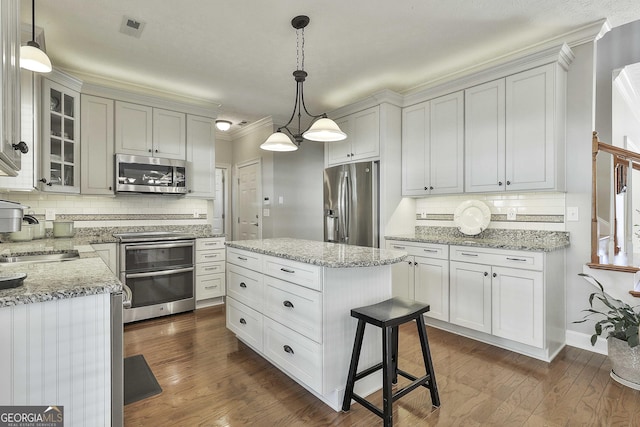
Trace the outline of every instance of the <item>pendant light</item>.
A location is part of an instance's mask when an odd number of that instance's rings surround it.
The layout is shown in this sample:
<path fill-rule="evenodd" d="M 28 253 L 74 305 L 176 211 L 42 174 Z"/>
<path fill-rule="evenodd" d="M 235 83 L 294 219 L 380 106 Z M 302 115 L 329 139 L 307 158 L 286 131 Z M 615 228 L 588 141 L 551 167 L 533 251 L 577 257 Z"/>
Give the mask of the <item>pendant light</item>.
<path fill-rule="evenodd" d="M 32 40 L 27 43 L 27 45 L 20 47 L 20 67 L 32 71 L 42 73 L 48 73 L 52 71 L 52 65 L 50 60 L 44 51 L 41 50 L 39 45 L 35 40 L 35 0 L 32 0 Z"/>
<path fill-rule="evenodd" d="M 303 90 L 303 85 L 308 73 L 304 71 L 304 28 L 309 24 L 310 20 L 308 16 L 301 15 L 293 18 L 290 24 L 296 29 L 297 43 L 297 68 L 293 73 L 296 84 L 296 93 L 293 111 L 288 122 L 269 137 L 259 148 L 270 151 L 296 151 L 304 138 L 311 141 L 326 142 L 339 141 L 345 139 L 346 135 L 333 120 L 328 119 L 326 113 L 315 115 L 309 113 L 305 104 Z M 302 110 L 314 120 L 306 130 L 301 130 L 301 122 Z M 294 133 L 289 126 L 297 116 L 298 131 Z"/>

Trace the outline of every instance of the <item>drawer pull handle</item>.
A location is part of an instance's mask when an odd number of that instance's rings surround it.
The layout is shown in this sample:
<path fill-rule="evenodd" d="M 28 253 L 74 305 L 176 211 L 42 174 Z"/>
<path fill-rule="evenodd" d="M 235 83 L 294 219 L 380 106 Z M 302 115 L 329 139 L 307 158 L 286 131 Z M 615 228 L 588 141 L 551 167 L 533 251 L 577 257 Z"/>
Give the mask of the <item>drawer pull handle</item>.
<path fill-rule="evenodd" d="M 291 301 L 285 300 L 283 303 L 284 306 L 290 308 L 294 308 L 294 307 L 293 303 L 289 302 Z"/>
<path fill-rule="evenodd" d="M 244 325 L 246 325 L 247 322 L 246 321 L 244 318 L 240 318 L 239 322 Z"/>
<path fill-rule="evenodd" d="M 470 253 L 466 253 L 462 252 L 461 255 L 465 256 L 478 257 L 478 254 Z"/>
<path fill-rule="evenodd" d="M 248 259 L 244 257 L 238 256 L 238 259 L 242 261 L 247 261 Z"/>
<path fill-rule="evenodd" d="M 287 273 L 295 273 L 295 271 L 294 270 L 290 270 L 285 268 L 281 268 L 280 270 Z"/>
<path fill-rule="evenodd" d="M 248 286 L 243 282 L 242 282 L 238 285 L 242 288 L 246 288 Z"/>
<path fill-rule="evenodd" d="M 439 251 L 435 249 L 423 249 L 424 252 L 435 253 Z"/>
<path fill-rule="evenodd" d="M 507 257 L 507 260 L 513 261 L 526 262 L 527 260 L 528 259 L 518 258 Z"/>
<path fill-rule="evenodd" d="M 284 345 L 283 347 L 284 351 L 290 354 L 294 354 L 294 350 L 289 346 L 288 345 Z"/>
<path fill-rule="evenodd" d="M 205 289 L 213 289 L 217 288 L 217 285 L 213 285 L 215 286 L 206 286 Z"/>
<path fill-rule="evenodd" d="M 216 258 L 219 256 L 216 254 L 212 254 L 214 255 L 205 255 L 204 258 Z"/>
<path fill-rule="evenodd" d="M 407 248 L 403 246 L 393 245 L 394 250 L 395 249 L 404 250 Z"/>
<path fill-rule="evenodd" d="M 208 271 L 214 271 L 218 269 L 218 267 L 207 267 L 203 270 Z"/>

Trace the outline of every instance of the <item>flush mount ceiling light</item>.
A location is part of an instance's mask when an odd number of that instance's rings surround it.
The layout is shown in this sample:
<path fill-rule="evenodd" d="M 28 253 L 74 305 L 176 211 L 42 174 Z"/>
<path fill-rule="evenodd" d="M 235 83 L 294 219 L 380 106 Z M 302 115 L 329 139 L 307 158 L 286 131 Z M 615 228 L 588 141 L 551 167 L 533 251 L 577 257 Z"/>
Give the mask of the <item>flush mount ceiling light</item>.
<path fill-rule="evenodd" d="M 309 113 L 305 104 L 303 90 L 303 85 L 308 73 L 304 71 L 304 29 L 310 22 L 309 17 L 302 15 L 292 18 L 291 25 L 296 29 L 297 45 L 297 68 L 293 73 L 296 83 L 296 96 L 293 111 L 289 120 L 285 125 L 278 128 L 259 148 L 270 151 L 296 151 L 303 139 L 321 142 L 330 142 L 343 140 L 347 137 L 333 120 L 328 119 L 326 113 L 315 115 Z M 302 110 L 314 120 L 306 130 L 302 130 L 301 123 Z M 288 127 L 297 116 L 298 128 L 296 134 Z M 289 134 L 285 134 L 283 130 Z"/>
<path fill-rule="evenodd" d="M 215 123 L 216 128 L 221 131 L 225 131 L 229 130 L 232 124 L 230 121 L 224 120 L 216 120 Z"/>
<path fill-rule="evenodd" d="M 27 45 L 20 47 L 20 67 L 32 71 L 42 73 L 48 73 L 52 71 L 52 65 L 50 60 L 44 51 L 41 50 L 39 45 L 35 40 L 35 0 L 32 0 L 32 40 L 27 43 Z"/>

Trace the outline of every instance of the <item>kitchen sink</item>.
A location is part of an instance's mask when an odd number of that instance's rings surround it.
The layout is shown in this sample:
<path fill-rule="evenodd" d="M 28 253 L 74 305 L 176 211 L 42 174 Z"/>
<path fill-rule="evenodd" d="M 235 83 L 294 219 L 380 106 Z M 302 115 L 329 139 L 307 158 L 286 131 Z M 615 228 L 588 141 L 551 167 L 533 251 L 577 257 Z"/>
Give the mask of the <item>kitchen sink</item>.
<path fill-rule="evenodd" d="M 19 253 L 8 255 L 0 255 L 0 263 L 23 263 L 27 262 L 40 263 L 46 262 L 67 261 L 81 258 L 77 250 L 63 250 L 65 251 L 43 252 Z"/>

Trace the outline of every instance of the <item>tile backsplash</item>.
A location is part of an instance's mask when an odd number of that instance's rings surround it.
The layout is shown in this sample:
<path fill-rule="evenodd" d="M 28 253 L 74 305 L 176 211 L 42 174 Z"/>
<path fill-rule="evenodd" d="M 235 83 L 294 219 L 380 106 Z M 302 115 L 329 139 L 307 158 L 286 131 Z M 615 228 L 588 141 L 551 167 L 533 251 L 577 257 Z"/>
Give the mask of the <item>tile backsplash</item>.
<path fill-rule="evenodd" d="M 137 225 L 169 225 L 173 224 L 188 225 L 195 225 L 206 224 L 210 222 L 207 218 L 211 218 L 212 206 L 212 201 L 192 198 L 154 195 L 126 195 L 113 197 L 101 196 L 71 195 L 40 193 L 0 193 L 0 198 L 17 202 L 29 207 L 25 212 L 33 212 L 37 218 L 44 219 L 47 210 L 55 212 L 56 219 L 73 219 L 76 227 L 111 227 Z"/>
<path fill-rule="evenodd" d="M 565 193 L 549 192 L 540 192 L 536 193 L 513 193 L 467 194 L 443 196 L 434 196 L 416 200 L 416 226 L 438 226 L 449 227 L 453 226 L 453 216 L 457 207 L 466 200 L 480 200 L 488 206 L 491 212 L 491 221 L 489 228 L 538 230 L 565 231 Z M 515 211 L 515 220 L 508 219 L 508 213 Z"/>

